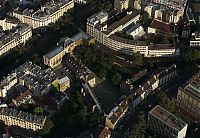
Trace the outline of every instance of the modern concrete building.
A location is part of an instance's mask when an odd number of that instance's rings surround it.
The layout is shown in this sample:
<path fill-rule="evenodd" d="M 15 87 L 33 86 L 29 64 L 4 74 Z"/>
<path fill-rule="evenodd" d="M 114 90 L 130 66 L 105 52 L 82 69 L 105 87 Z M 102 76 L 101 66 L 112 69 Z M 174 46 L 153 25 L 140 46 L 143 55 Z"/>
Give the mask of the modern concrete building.
<path fill-rule="evenodd" d="M 136 23 L 138 22 L 140 18 L 140 14 L 136 12 L 128 12 L 127 15 L 120 20 L 116 22 L 115 22 L 108 26 L 107 24 L 108 20 L 109 22 L 108 13 L 102 11 L 92 16 L 87 19 L 87 33 L 88 33 L 92 36 L 99 42 L 112 49 L 126 54 L 131 55 L 138 52 L 142 54 L 146 57 L 158 57 L 162 56 L 166 57 L 177 56 L 180 54 L 174 46 L 169 47 L 163 46 L 154 45 L 150 44 L 145 41 L 140 41 L 132 40 L 125 38 L 119 36 L 114 33 L 119 32 L 123 32 L 123 31 L 128 29 L 131 25 Z"/>
<path fill-rule="evenodd" d="M 149 128 L 160 136 L 174 138 L 182 138 L 186 137 L 186 133 L 188 124 L 186 123 L 182 120 L 174 115 L 163 108 L 160 106 L 158 105 L 152 109 L 148 114 L 148 124 Z"/>
<path fill-rule="evenodd" d="M 136 39 L 140 37 L 145 34 L 144 28 L 138 23 L 136 24 L 126 31 L 127 36 L 128 35 L 130 35 L 135 39 Z"/>
<path fill-rule="evenodd" d="M 200 45 L 200 32 L 197 31 L 193 33 L 192 34 L 190 42 L 190 47 L 199 47 Z"/>
<path fill-rule="evenodd" d="M 200 72 L 199 72 L 191 78 L 186 84 L 181 87 L 179 87 L 177 96 L 177 100 L 176 102 L 178 107 L 187 115 L 200 122 L 200 88 L 199 90 L 200 82 Z"/>
<path fill-rule="evenodd" d="M 36 11 L 35 11 L 32 9 L 27 8 L 27 9 L 21 11 L 21 9 L 19 8 L 15 9 L 12 14 L 15 18 L 16 17 L 23 23 L 29 24 L 33 29 L 42 27 L 46 26 L 50 23 L 55 23 L 60 17 L 64 15 L 64 13 L 68 11 L 70 9 L 74 7 L 74 0 L 61 0 L 63 1 L 59 1 L 53 2 L 55 1 L 50 1 L 46 3 L 44 3 L 46 4 L 40 7 L 42 8 Z"/>
<path fill-rule="evenodd" d="M 17 109 L 7 108 L 0 108 L 0 120 L 4 122 L 5 124 L 9 126 L 13 125 L 21 127 L 21 128 L 30 129 L 34 131 L 36 131 L 42 129 L 46 120 L 46 117 L 42 116 L 38 116 L 34 115 L 21 111 L 15 110 Z"/>

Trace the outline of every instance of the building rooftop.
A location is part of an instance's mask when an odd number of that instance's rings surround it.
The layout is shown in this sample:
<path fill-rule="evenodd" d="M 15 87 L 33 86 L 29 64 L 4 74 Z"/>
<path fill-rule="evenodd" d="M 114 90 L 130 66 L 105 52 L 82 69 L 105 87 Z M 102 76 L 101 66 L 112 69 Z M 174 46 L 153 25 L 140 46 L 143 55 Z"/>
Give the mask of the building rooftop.
<path fill-rule="evenodd" d="M 188 83 L 184 86 L 179 88 L 179 89 L 183 89 L 184 90 L 188 93 L 192 95 L 194 95 L 192 96 L 200 100 L 200 72 L 199 72 L 193 76 L 192 79 L 190 79 Z"/>
<path fill-rule="evenodd" d="M 74 41 L 74 42 L 81 39 L 89 40 L 91 37 L 90 35 L 82 31 L 78 33 L 71 37 L 72 41 Z"/>
<path fill-rule="evenodd" d="M 130 14 L 128 14 L 124 17 L 118 21 L 115 22 L 109 26 L 108 25 L 106 32 L 105 30 L 105 34 L 107 34 L 107 35 L 119 28 L 123 28 L 121 27 L 123 26 L 128 22 L 138 15 L 139 15 L 139 12 L 133 12 Z"/>
<path fill-rule="evenodd" d="M 99 138 L 109 138 L 111 135 L 111 131 L 106 127 L 105 126 L 98 137 Z"/>
<path fill-rule="evenodd" d="M 175 129 L 179 131 L 184 127 L 187 125 L 184 121 L 174 115 L 166 110 L 162 107 L 158 105 L 152 109 L 149 113 L 150 114 L 154 116 L 164 123 L 170 127 Z"/>
<path fill-rule="evenodd" d="M 110 118 L 110 121 L 114 124 L 116 124 L 121 117 L 124 112 L 126 112 L 126 110 L 127 110 L 129 106 L 127 97 L 126 99 L 122 100 L 118 105 L 113 108 L 107 117 L 109 120 Z"/>
<path fill-rule="evenodd" d="M 66 76 L 64 77 L 60 79 L 59 79 L 58 83 L 61 84 L 65 82 L 71 81 L 70 80 L 68 76 Z"/>
<path fill-rule="evenodd" d="M 176 71 L 176 66 L 174 63 L 173 65 L 169 67 L 164 69 L 159 69 L 161 70 L 158 69 L 155 74 L 156 74 L 157 77 L 161 78 L 167 74 L 171 73 L 175 71 Z"/>
<path fill-rule="evenodd" d="M 147 42 L 143 41 L 139 41 L 131 40 L 126 38 L 120 37 L 116 35 L 112 35 L 108 37 L 111 38 L 111 39 L 122 43 L 134 45 L 141 46 L 139 45 L 143 46 L 147 46 Z"/>
<path fill-rule="evenodd" d="M 17 74 L 16 73 L 12 73 L 10 74 L 4 78 L 0 81 L 0 89 L 2 89 L 6 86 L 10 84 L 9 83 L 13 80 L 17 78 Z"/>
<path fill-rule="evenodd" d="M 15 101 L 17 102 L 21 101 L 26 97 L 29 95 L 31 95 L 31 92 L 29 88 L 28 90 L 23 93 L 16 98 Z"/>
<path fill-rule="evenodd" d="M 42 5 L 40 9 L 35 11 L 35 10 L 29 8 L 25 8 L 27 9 L 21 11 L 21 9 L 19 8 L 15 9 L 14 12 L 28 16 L 30 16 L 37 19 L 45 19 L 53 14 L 61 8 L 59 7 L 61 7 L 66 4 L 73 2 L 72 0 L 60 0 L 58 1 L 50 1 L 46 2 L 43 6 Z"/>
<path fill-rule="evenodd" d="M 51 85 L 51 83 L 55 78 L 55 73 L 49 68 L 44 70 L 40 67 L 36 65 L 29 61 L 16 68 L 15 71 L 15 72 L 20 80 L 23 80 L 26 87 L 31 87 L 31 89 L 33 92 L 37 92 L 42 93 L 45 89 Z"/>
<path fill-rule="evenodd" d="M 126 31 L 127 34 L 130 34 L 131 33 L 141 26 L 140 23 L 138 23 L 136 24 Z"/>
<path fill-rule="evenodd" d="M 24 120 L 28 122 L 36 123 L 37 125 L 41 125 L 43 126 L 46 119 L 46 117 L 44 116 L 39 116 L 28 113 L 21 111 L 15 110 L 17 109 L 9 108 L 0 108 L 0 114 L 3 115 L 11 117 L 20 119 Z"/>
<path fill-rule="evenodd" d="M 0 48 L 4 46 L 6 46 L 4 45 L 10 42 L 15 40 L 13 39 L 19 38 L 23 32 L 24 33 L 26 31 L 31 29 L 31 28 L 30 26 L 26 24 L 21 23 L 19 24 L 14 28 L 7 32 L 6 30 L 6 32 L 4 31 L 0 32 Z"/>
<path fill-rule="evenodd" d="M 150 25 L 149 27 L 152 28 L 157 29 L 163 32 L 168 33 L 172 33 L 173 31 L 173 26 L 168 23 L 161 21 L 157 19 L 153 19 L 153 20 Z"/>
<path fill-rule="evenodd" d="M 175 50 L 175 47 L 171 44 L 152 44 L 154 45 L 149 45 L 148 49 L 151 50 L 169 50 L 170 49 Z"/>
<path fill-rule="evenodd" d="M 64 48 L 61 46 L 53 50 L 45 55 L 46 58 L 51 59 L 60 53 L 63 52 Z"/>

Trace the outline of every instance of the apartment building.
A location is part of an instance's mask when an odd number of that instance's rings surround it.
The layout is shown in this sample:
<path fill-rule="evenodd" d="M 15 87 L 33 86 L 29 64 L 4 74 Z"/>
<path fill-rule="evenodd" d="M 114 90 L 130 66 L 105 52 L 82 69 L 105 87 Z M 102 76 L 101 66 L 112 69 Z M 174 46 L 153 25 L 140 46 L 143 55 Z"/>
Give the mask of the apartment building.
<path fill-rule="evenodd" d="M 177 77 L 177 71 L 176 66 L 174 63 L 173 65 L 163 70 L 159 71 L 156 75 L 156 76 L 158 80 L 158 86 L 160 86 L 164 84 Z"/>
<path fill-rule="evenodd" d="M 41 67 L 36 65 L 29 61 L 16 68 L 15 71 L 16 75 L 17 74 L 19 82 L 19 84 L 26 87 L 32 91 L 34 95 L 40 96 L 48 93 L 52 86 L 52 82 L 56 80 L 55 75 L 55 74 L 50 68 L 44 69 L 46 70 L 41 69 Z"/>
<path fill-rule="evenodd" d="M 134 1 L 133 5 L 134 9 L 139 10 L 141 10 L 141 0 L 134 0 Z"/>
<path fill-rule="evenodd" d="M 30 129 L 34 131 L 36 131 L 42 129 L 46 120 L 46 117 L 42 116 L 38 116 L 21 111 L 15 110 L 17 109 L 7 108 L 0 108 L 0 120 L 4 122 L 6 126 L 7 125 L 9 126 L 13 125 L 21 127 L 21 128 Z"/>
<path fill-rule="evenodd" d="M 140 18 L 140 14 L 131 12 L 127 13 L 127 15 L 120 20 L 116 22 L 115 22 L 108 26 L 107 24 L 108 20 L 109 22 L 108 13 L 102 11 L 92 16 L 87 19 L 87 33 L 88 33 L 92 36 L 99 42 L 103 44 L 116 51 L 130 55 L 131 55 L 138 52 L 142 54 L 146 57 L 150 57 L 165 56 L 165 57 L 178 56 L 179 54 L 179 50 L 174 47 L 168 47 L 166 50 L 166 47 L 161 47 L 149 45 L 146 41 L 140 41 L 132 40 L 125 38 L 119 36 L 114 33 L 125 30 L 137 22 Z"/>
<path fill-rule="evenodd" d="M 152 74 L 148 74 L 145 76 L 141 76 L 140 78 L 140 82 L 142 82 L 138 85 L 135 85 L 133 81 L 133 83 L 130 83 L 126 82 L 126 88 L 127 89 L 122 88 L 131 95 L 129 95 L 129 98 L 132 99 L 132 105 L 134 108 L 139 104 L 140 104 L 142 100 L 143 100 L 156 89 L 160 87 L 160 86 L 165 84 L 173 79 L 177 76 L 176 65 L 173 65 L 167 68 L 160 68 L 157 70 Z M 123 84 L 124 85 L 125 87 L 125 84 Z M 148 76 L 150 77 L 147 77 Z"/>
<path fill-rule="evenodd" d="M 199 81 L 200 83 L 199 75 L 200 77 L 200 72 L 199 72 L 192 77 L 186 84 L 180 87 L 179 87 L 177 96 L 177 100 L 176 103 L 185 114 L 189 116 L 198 121 L 200 121 L 200 89 L 199 89 L 200 84 Z"/>
<path fill-rule="evenodd" d="M 144 8 L 144 12 L 145 10 L 150 16 L 151 17 L 152 17 L 159 20 L 169 23 L 176 23 L 180 20 L 179 19 L 183 17 L 185 5 L 187 3 L 184 1 L 167 1 L 169 2 L 162 1 L 164 2 L 160 1 L 153 1 L 155 2 L 150 1 L 152 2 L 147 2 Z M 181 4 L 178 4 L 179 3 Z"/>
<path fill-rule="evenodd" d="M 7 33 L 8 32 L 4 32 L 0 33 L 0 56 L 6 55 L 7 54 L 13 49 L 20 44 L 25 44 L 26 41 L 32 36 L 32 32 L 31 27 L 26 24 L 18 24 L 17 26 Z"/>
<path fill-rule="evenodd" d="M 17 75 L 16 73 L 12 73 L 10 74 L 4 78 L 2 78 L 4 79 L 0 81 L 0 97 L 4 98 L 8 96 L 6 95 L 10 95 L 8 94 L 13 91 L 13 87 L 17 84 L 18 80 Z"/>
<path fill-rule="evenodd" d="M 114 3 L 114 9 L 120 12 L 124 11 L 122 10 L 127 10 L 129 7 L 130 0 L 115 0 Z"/>
<path fill-rule="evenodd" d="M 20 8 L 15 9 L 12 13 L 13 16 L 16 17 L 22 22 L 30 25 L 33 29 L 42 27 L 46 26 L 50 23 L 55 23 L 60 17 L 64 15 L 64 13 L 68 11 L 70 9 L 74 7 L 74 0 L 64 0 L 60 1 L 55 1 L 57 2 L 51 1 L 49 1 L 44 5 L 40 7 L 42 8 L 36 11 L 33 10 L 28 8 L 22 11 L 21 10 Z"/>
<path fill-rule="evenodd" d="M 22 104 L 23 103 L 30 103 L 26 101 L 32 101 L 30 100 L 32 96 L 32 93 L 31 92 L 28 88 L 26 91 L 22 93 L 14 99 L 12 99 L 12 103 L 13 102 L 15 106 L 18 106 Z"/>
<path fill-rule="evenodd" d="M 199 47 L 200 45 L 200 32 L 196 31 L 197 32 L 192 33 L 192 36 L 190 42 L 190 47 Z"/>
<path fill-rule="evenodd" d="M 188 124 L 186 123 L 182 120 L 166 110 L 162 107 L 158 105 L 152 109 L 148 114 L 148 124 L 149 128 L 160 136 L 164 137 L 177 138 L 182 138 L 186 137 L 186 133 Z"/>
<path fill-rule="evenodd" d="M 16 27 L 19 22 L 19 20 L 15 20 L 10 18 L 3 18 L 5 19 L 0 19 L 0 25 L 4 31 L 7 30 L 11 30 L 11 29 Z"/>
<path fill-rule="evenodd" d="M 111 111 L 106 117 L 106 119 L 105 126 L 111 129 L 115 129 L 118 122 L 124 117 L 127 112 L 129 107 L 129 103 L 127 98 L 123 100 L 118 104 L 118 105 L 114 107 Z"/>

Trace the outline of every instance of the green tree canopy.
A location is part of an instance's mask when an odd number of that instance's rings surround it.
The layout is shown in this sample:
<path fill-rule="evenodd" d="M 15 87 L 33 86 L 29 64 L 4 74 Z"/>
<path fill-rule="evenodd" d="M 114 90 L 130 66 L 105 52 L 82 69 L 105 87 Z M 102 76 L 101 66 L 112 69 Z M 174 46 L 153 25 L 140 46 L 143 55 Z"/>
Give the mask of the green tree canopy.
<path fill-rule="evenodd" d="M 156 96 L 156 98 L 159 104 L 164 108 L 170 112 L 173 113 L 175 109 L 175 102 L 168 97 L 164 92 L 159 92 Z"/>
<path fill-rule="evenodd" d="M 42 129 L 41 131 L 40 129 L 40 133 L 43 135 L 46 135 L 50 133 L 50 131 L 54 126 L 53 122 L 49 119 L 46 119 L 46 121 Z"/>
<path fill-rule="evenodd" d="M 113 84 L 117 85 L 121 82 L 122 78 L 122 75 L 120 73 L 116 73 L 115 75 L 114 73 L 114 77 L 113 75 L 112 80 Z"/>
<path fill-rule="evenodd" d="M 35 107 L 33 111 L 35 114 L 41 114 L 39 115 L 43 114 L 44 111 L 42 107 Z"/>

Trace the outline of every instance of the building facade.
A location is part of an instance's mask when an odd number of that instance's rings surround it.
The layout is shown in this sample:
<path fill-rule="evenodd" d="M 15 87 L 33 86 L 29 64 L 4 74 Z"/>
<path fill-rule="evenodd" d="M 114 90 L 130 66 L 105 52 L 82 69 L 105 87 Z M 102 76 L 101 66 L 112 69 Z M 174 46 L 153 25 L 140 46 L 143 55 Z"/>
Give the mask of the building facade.
<path fill-rule="evenodd" d="M 4 98 L 8 96 L 6 95 L 9 95 L 9 92 L 13 91 L 12 88 L 16 85 L 18 81 L 17 74 L 15 73 L 13 73 L 9 75 L 2 80 L 1 79 L 0 86 L 0 97 Z"/>
<path fill-rule="evenodd" d="M 105 126 L 111 129 L 115 129 L 117 124 L 118 124 L 120 120 L 124 117 L 128 110 L 129 106 L 129 104 L 128 99 L 126 99 L 122 100 L 117 106 L 115 106 L 107 116 L 106 119 Z"/>
<path fill-rule="evenodd" d="M 121 11 L 126 10 L 129 8 L 129 0 L 115 0 L 114 3 L 114 9 L 121 12 Z"/>
<path fill-rule="evenodd" d="M 132 40 L 125 38 L 120 37 L 115 34 L 117 32 L 122 31 L 128 27 L 129 26 L 136 23 L 140 18 L 140 14 L 131 12 L 126 15 L 125 17 L 118 21 L 108 26 L 105 22 L 109 20 L 108 18 L 108 14 L 102 11 L 92 16 L 87 19 L 87 33 L 94 37 L 97 41 L 112 49 L 126 54 L 131 55 L 138 52 L 142 54 L 146 57 L 158 57 L 162 56 L 167 57 L 175 56 L 179 56 L 179 48 L 177 52 L 177 50 L 174 46 L 166 48 L 167 47 L 157 47 L 153 45 L 154 49 L 150 49 L 152 48 L 152 44 L 149 45 L 146 41 L 138 41 Z"/>
<path fill-rule="evenodd" d="M 64 15 L 64 13 L 68 11 L 70 9 L 74 7 L 74 0 L 62 0 L 64 1 L 55 2 L 55 3 L 51 1 L 46 3 L 46 4 L 39 9 L 40 10 L 35 11 L 32 9 L 26 9 L 21 12 L 19 8 L 15 9 L 12 14 L 13 16 L 17 18 L 23 23 L 29 24 L 33 29 L 42 27 L 47 26 L 48 26 L 49 23 L 55 23 L 60 17 Z"/>
<path fill-rule="evenodd" d="M 0 34 L 0 56 L 6 55 L 7 54 L 13 49 L 20 44 L 25 44 L 26 41 L 32 36 L 32 32 L 31 27 L 26 24 L 20 24 L 18 25 L 14 28 L 12 32 L 10 30 L 9 33 L 6 33 L 4 32 Z M 14 30 L 14 34 L 13 32 Z"/>
<path fill-rule="evenodd" d="M 197 32 L 192 33 L 192 36 L 190 42 L 190 47 L 199 47 L 200 45 L 200 32 L 196 31 Z"/>
<path fill-rule="evenodd" d="M 177 100 L 176 102 L 178 106 L 186 115 L 190 116 L 194 119 L 198 121 L 200 121 L 200 93 L 199 84 L 200 86 L 199 80 L 200 72 L 199 72 L 191 78 L 187 83 L 188 84 L 181 86 L 183 87 L 179 87 L 177 96 Z"/>
<path fill-rule="evenodd" d="M 5 124 L 9 126 L 13 125 L 21 127 L 21 128 L 30 129 L 34 131 L 36 131 L 42 129 L 46 120 L 46 117 L 42 116 L 38 116 L 23 112 L 24 111 L 19 111 L 15 109 L 9 108 L 1 108 L 0 111 L 0 120 L 4 122 Z"/>
<path fill-rule="evenodd" d="M 182 138 L 186 137 L 186 133 L 188 124 L 187 124 L 182 120 L 174 115 L 163 108 L 160 106 L 158 105 L 152 109 L 148 114 L 148 124 L 149 128 L 160 136 L 168 137 L 173 138 Z"/>

